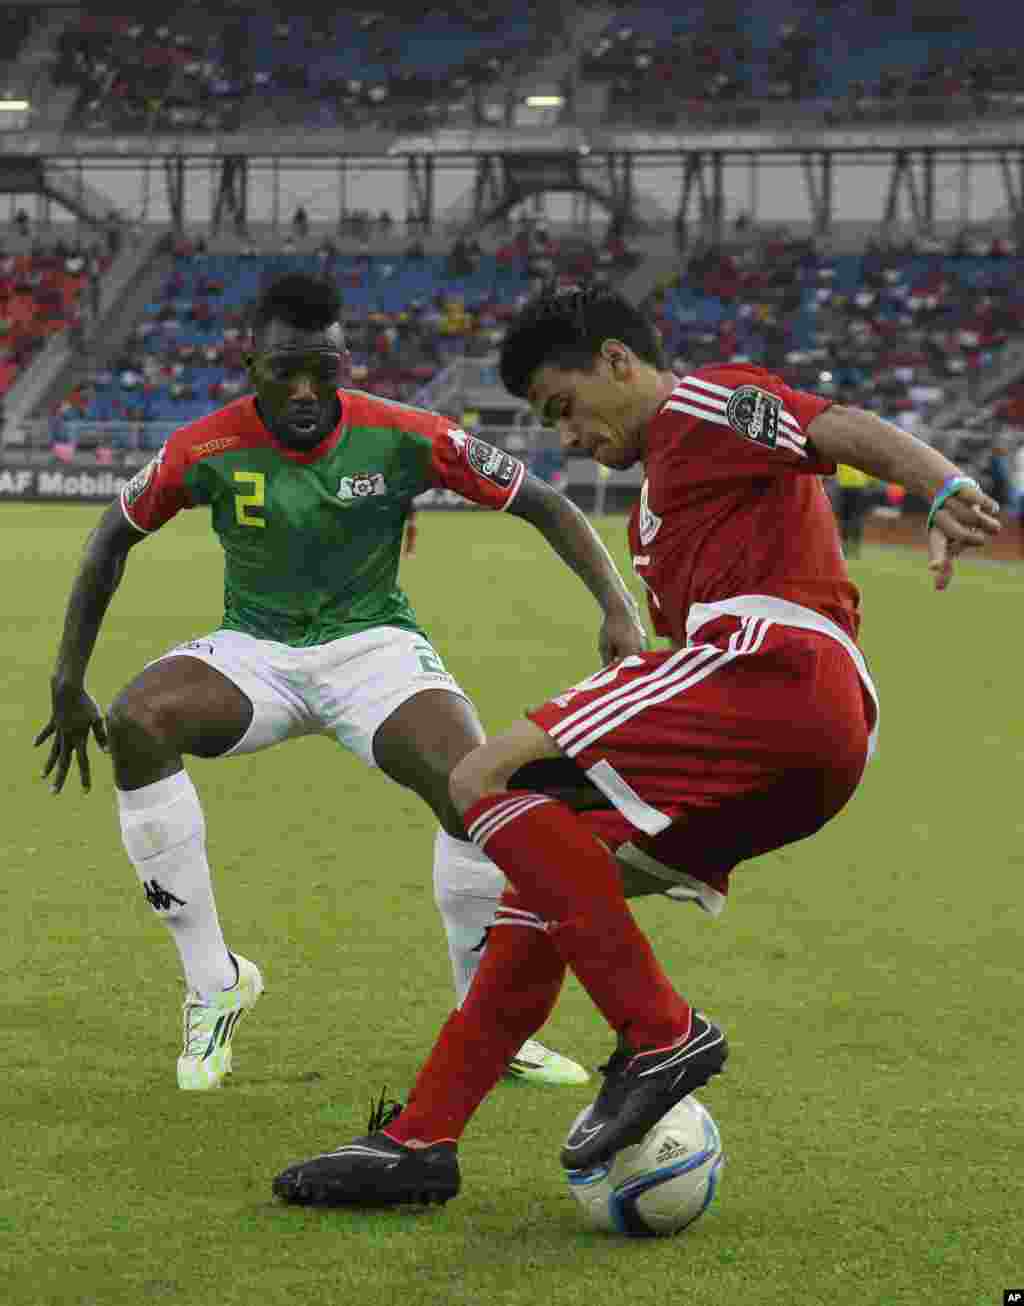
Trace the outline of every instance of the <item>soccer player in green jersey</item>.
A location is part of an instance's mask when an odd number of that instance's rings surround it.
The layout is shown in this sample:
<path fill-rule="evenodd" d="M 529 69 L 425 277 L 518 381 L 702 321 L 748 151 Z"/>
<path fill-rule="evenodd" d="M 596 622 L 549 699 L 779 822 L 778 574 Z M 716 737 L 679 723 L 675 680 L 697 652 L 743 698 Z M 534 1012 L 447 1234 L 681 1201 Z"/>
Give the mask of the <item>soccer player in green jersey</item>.
<path fill-rule="evenodd" d="M 206 855 L 204 814 L 182 758 L 239 755 L 306 734 L 324 733 L 425 800 L 440 822 L 434 857 L 435 894 L 447 931 L 459 1004 L 468 990 L 482 938 L 505 884 L 502 874 L 468 839 L 448 792 L 449 773 L 485 739 L 477 713 L 426 638 L 397 580 L 404 527 L 416 496 L 430 488 L 448 488 L 483 506 L 507 511 L 532 523 L 588 587 L 604 611 L 599 650 L 605 663 L 641 650 L 646 642 L 636 606 L 608 554 L 581 512 L 510 455 L 464 432 L 441 416 L 338 387 L 346 357 L 337 290 L 324 282 L 294 274 L 269 285 L 256 305 L 248 366 L 254 392 L 176 431 L 156 457 L 131 480 L 91 534 L 70 598 L 52 682 L 52 715 L 36 742 L 53 739 L 44 774 L 59 794 L 75 759 L 84 789 L 90 788 L 89 735 L 112 754 L 123 843 L 153 909 L 169 928 L 181 957 L 187 989 L 178 1082 L 183 1090 L 216 1088 L 230 1071 L 234 1030 L 264 987 L 259 968 L 226 945 L 218 918 Z M 105 718 L 84 686 L 86 669 L 108 604 L 122 577 L 128 552 L 182 509 L 207 506 L 225 555 L 225 613 L 219 630 L 180 645 L 144 668 L 117 696 Z M 538 1082 L 582 1082 L 584 1069 L 531 1039 L 510 1063 L 510 1071 Z"/>

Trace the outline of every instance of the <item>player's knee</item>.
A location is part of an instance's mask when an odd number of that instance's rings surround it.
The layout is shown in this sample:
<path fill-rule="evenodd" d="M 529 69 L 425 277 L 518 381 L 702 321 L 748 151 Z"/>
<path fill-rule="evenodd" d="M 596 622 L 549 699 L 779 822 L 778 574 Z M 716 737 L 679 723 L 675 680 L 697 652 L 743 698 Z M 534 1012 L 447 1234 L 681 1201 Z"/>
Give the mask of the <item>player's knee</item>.
<path fill-rule="evenodd" d="M 457 763 L 450 774 L 448 786 L 451 799 L 457 811 L 462 815 L 482 796 L 494 790 L 495 786 L 486 754 L 486 746 L 475 750 Z"/>
<path fill-rule="evenodd" d="M 110 747 L 114 756 L 135 750 L 142 744 L 149 753 L 165 747 L 174 750 L 181 716 L 173 701 L 163 695 L 126 690 L 116 698 L 107 713 L 106 721 Z"/>

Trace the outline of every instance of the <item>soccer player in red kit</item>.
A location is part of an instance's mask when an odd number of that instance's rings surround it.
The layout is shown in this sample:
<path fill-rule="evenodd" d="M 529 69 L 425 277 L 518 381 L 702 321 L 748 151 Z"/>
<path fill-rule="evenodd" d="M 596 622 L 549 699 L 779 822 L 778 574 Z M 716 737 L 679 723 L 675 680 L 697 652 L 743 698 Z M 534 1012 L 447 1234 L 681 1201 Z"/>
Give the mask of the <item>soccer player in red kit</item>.
<path fill-rule="evenodd" d="M 634 307 L 604 287 L 545 293 L 525 308 L 502 344 L 501 379 L 559 431 L 565 448 L 617 469 L 642 461 L 646 478 L 628 525 L 634 566 L 647 588 L 653 628 L 672 643 L 667 649 L 630 655 L 545 703 L 457 764 L 450 790 L 471 839 L 501 867 L 509 881 L 469 996 L 445 1025 L 405 1107 L 377 1113 L 367 1137 L 286 1169 L 273 1183 L 277 1195 L 300 1203 L 377 1205 L 449 1198 L 459 1190 L 456 1143 L 475 1108 L 498 1080 L 511 1052 L 544 1023 L 571 968 L 619 1039 L 599 1097 L 567 1138 L 561 1161 L 568 1170 L 588 1170 L 641 1138 L 666 1111 L 722 1069 L 728 1052 L 724 1033 L 675 990 L 629 911 L 626 897 L 653 891 L 692 900 L 714 914 L 724 908 L 731 871 L 742 861 L 813 834 L 842 809 L 856 789 L 878 734 L 878 696 L 857 642 L 860 594 L 850 581 L 822 478 L 844 462 L 931 500 L 927 538 L 936 589 L 947 588 L 958 552 L 981 545 L 999 529 L 997 505 L 940 453 L 874 415 L 798 391 L 758 366 L 727 364 L 676 376 L 664 366 L 656 331 Z"/>

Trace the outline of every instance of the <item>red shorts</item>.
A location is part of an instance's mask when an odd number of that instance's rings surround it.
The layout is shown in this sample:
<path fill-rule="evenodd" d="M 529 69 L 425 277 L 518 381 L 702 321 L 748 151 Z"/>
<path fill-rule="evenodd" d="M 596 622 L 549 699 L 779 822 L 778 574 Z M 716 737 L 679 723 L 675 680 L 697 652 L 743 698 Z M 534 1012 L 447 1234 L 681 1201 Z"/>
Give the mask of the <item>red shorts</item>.
<path fill-rule="evenodd" d="M 666 867 L 681 871 L 725 894 L 730 870 L 740 862 L 811 835 L 841 810 L 855 791 L 865 767 L 875 707 L 848 652 L 831 636 L 760 619 L 724 616 L 702 627 L 699 641 L 680 650 L 650 652 L 626 658 L 528 713 L 614 804 L 614 810 L 587 812 L 586 823 L 614 850 L 628 842 Z"/>

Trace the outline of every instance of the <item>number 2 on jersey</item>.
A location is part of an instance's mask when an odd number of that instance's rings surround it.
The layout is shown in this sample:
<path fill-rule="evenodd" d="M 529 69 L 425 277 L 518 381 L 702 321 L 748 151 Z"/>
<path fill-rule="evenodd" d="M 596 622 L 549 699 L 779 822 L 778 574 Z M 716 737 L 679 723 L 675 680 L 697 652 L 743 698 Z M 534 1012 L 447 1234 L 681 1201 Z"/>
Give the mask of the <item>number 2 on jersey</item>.
<path fill-rule="evenodd" d="M 256 513 L 262 513 L 265 503 L 265 473 L 256 471 L 238 470 L 233 473 L 233 479 L 242 485 L 252 485 L 251 493 L 236 493 L 235 502 L 236 521 L 241 525 L 265 528 L 266 520 Z"/>

